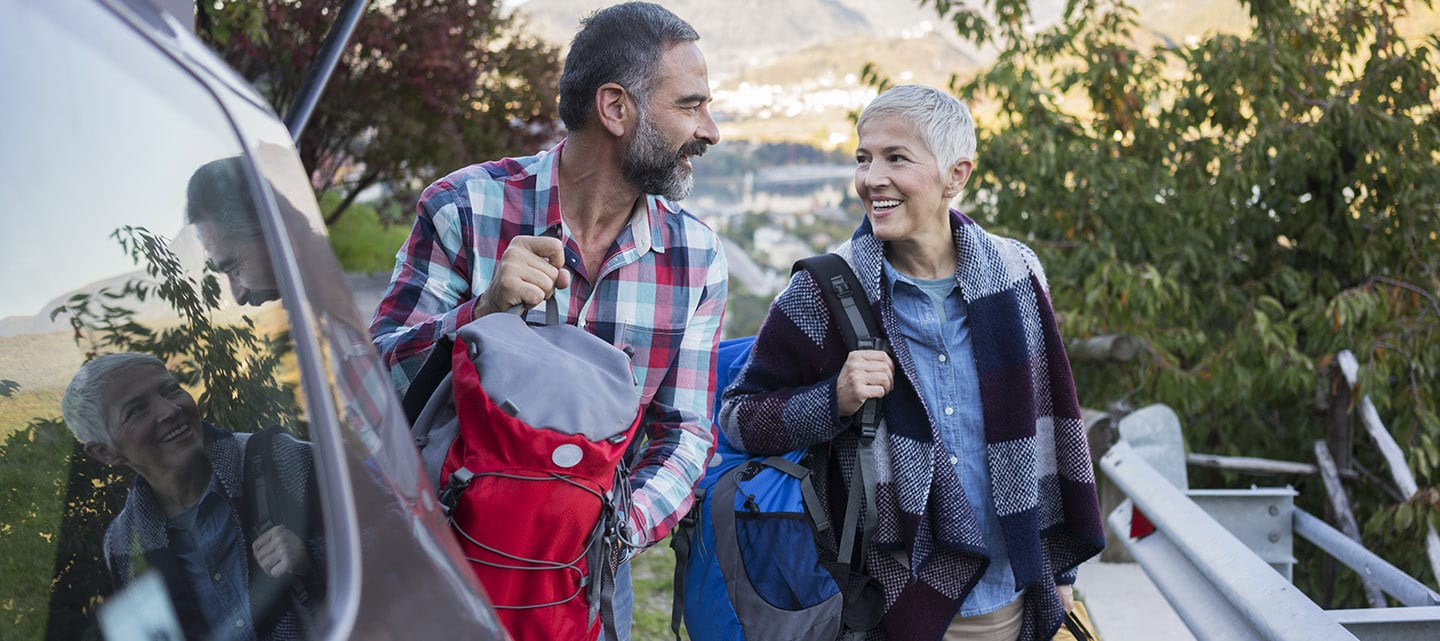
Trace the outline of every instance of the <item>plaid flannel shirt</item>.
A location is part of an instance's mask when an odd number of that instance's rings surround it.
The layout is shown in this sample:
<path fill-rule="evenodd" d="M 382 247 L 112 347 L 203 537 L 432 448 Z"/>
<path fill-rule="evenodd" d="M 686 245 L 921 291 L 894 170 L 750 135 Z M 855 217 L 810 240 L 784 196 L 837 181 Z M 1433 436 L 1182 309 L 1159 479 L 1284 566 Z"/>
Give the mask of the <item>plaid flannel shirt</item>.
<path fill-rule="evenodd" d="M 463 168 L 430 185 L 422 194 L 413 231 L 397 257 L 396 268 L 370 331 L 396 385 L 403 394 L 436 340 L 474 319 L 473 305 L 488 288 L 501 255 L 513 236 L 538 234 L 561 222 L 567 262 L 575 276 L 569 289 L 556 291 L 559 309 L 566 321 L 618 346 L 633 348 L 632 367 L 642 390 L 642 426 L 649 440 L 631 476 L 634 508 L 630 516 L 644 546 L 662 540 L 693 503 L 692 489 L 703 473 L 715 442 L 709 410 L 715 387 L 714 357 L 727 291 L 727 267 L 717 235 L 689 213 L 663 198 L 646 195 L 605 257 L 597 275 L 585 275 L 578 246 L 561 220 L 558 170 L 561 146 L 535 156 L 504 159 Z"/>

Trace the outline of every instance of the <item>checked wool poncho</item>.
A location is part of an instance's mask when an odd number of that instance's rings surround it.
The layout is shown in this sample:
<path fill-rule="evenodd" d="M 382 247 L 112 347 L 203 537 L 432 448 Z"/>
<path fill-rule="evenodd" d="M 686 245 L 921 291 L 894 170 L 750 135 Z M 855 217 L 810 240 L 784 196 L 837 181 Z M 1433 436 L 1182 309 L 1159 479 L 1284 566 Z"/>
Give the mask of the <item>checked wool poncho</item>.
<path fill-rule="evenodd" d="M 1023 641 L 1050 639 L 1065 615 L 1054 585 L 1073 582 L 1075 566 L 1103 549 L 1104 540 L 1093 472 L 1071 373 L 1037 257 L 1021 243 L 989 234 L 968 218 L 952 210 L 951 227 L 957 251 L 956 279 L 967 306 L 980 387 L 991 489 L 1018 587 L 1025 590 Z M 866 551 L 868 572 L 884 585 L 887 615 L 871 639 L 931 641 L 939 638 L 989 563 L 982 537 L 953 465 L 914 383 L 916 368 L 904 339 L 891 342 L 898 369 L 892 392 L 884 399 L 884 423 L 873 445 L 878 467 L 877 522 L 872 548 Z M 774 454 L 830 441 L 834 444 L 825 470 L 817 470 L 817 490 L 832 509 L 841 506 L 855 465 L 856 439 L 848 418 L 836 417 L 836 382 L 847 352 L 815 282 L 801 270 L 773 304 L 759 332 L 750 361 L 725 394 L 720 423 L 730 441 L 755 455 Z M 851 264 L 888 336 L 901 336 L 883 279 L 884 244 L 872 235 L 868 219 L 837 252 Z"/>

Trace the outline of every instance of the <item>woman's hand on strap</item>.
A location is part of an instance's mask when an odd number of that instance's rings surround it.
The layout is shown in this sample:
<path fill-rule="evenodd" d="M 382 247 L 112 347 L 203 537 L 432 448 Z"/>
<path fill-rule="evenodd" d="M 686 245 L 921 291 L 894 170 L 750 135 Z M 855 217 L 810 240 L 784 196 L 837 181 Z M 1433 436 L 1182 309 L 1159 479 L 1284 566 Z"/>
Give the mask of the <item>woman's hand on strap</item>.
<path fill-rule="evenodd" d="M 849 416 L 855 414 L 867 400 L 881 398 L 890 392 L 893 387 L 894 362 L 886 352 L 878 350 L 857 350 L 849 353 L 836 382 L 837 409 L 840 416 Z"/>

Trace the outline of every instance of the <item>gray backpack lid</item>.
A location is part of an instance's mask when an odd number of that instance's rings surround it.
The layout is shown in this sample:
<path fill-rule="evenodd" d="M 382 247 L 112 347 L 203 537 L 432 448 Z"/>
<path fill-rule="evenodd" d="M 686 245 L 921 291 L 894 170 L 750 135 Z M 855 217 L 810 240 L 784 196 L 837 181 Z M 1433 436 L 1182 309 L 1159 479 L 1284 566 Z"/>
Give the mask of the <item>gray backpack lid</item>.
<path fill-rule="evenodd" d="M 531 326 L 518 314 L 490 314 L 462 327 L 457 336 L 468 345 L 482 385 L 495 404 L 531 427 L 584 436 L 593 443 L 623 435 L 638 415 L 640 390 L 625 352 L 582 329 L 566 324 Z"/>

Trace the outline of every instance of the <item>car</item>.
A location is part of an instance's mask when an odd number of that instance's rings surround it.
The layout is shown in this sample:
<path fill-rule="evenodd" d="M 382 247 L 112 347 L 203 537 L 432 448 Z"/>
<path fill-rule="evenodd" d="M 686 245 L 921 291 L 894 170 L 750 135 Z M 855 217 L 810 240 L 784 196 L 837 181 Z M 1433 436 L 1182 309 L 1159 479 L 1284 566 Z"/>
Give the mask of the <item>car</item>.
<path fill-rule="evenodd" d="M 491 605 L 463 558 L 425 477 L 389 375 L 369 342 L 369 313 L 358 310 L 328 243 L 319 205 L 285 125 L 258 93 L 174 18 L 145 0 L 0 1 L 1 116 L 6 122 L 0 161 L 0 201 L 4 208 L 0 256 L 0 511 L 0 639 L 174 639 L 197 635 L 183 624 L 185 606 L 159 564 L 139 563 L 133 549 L 145 538 L 110 524 L 142 485 L 124 462 L 96 460 L 67 427 L 61 402 L 81 366 L 104 353 L 139 352 L 158 357 L 180 386 L 164 393 L 193 398 L 203 419 L 223 432 L 252 433 L 274 425 L 307 446 L 305 461 L 260 458 L 265 472 L 244 471 L 243 497 L 259 492 L 267 475 L 313 468 L 314 495 L 292 499 L 317 522 L 305 538 L 319 588 L 303 606 L 303 637 L 317 639 L 505 639 Z M 219 609 L 191 581 L 211 638 L 254 638 L 266 613 Z M 122 588 L 115 589 L 118 558 L 131 558 Z M 102 416 L 114 410 L 108 390 L 95 397 Z M 167 533 L 182 527 L 166 507 Z"/>

